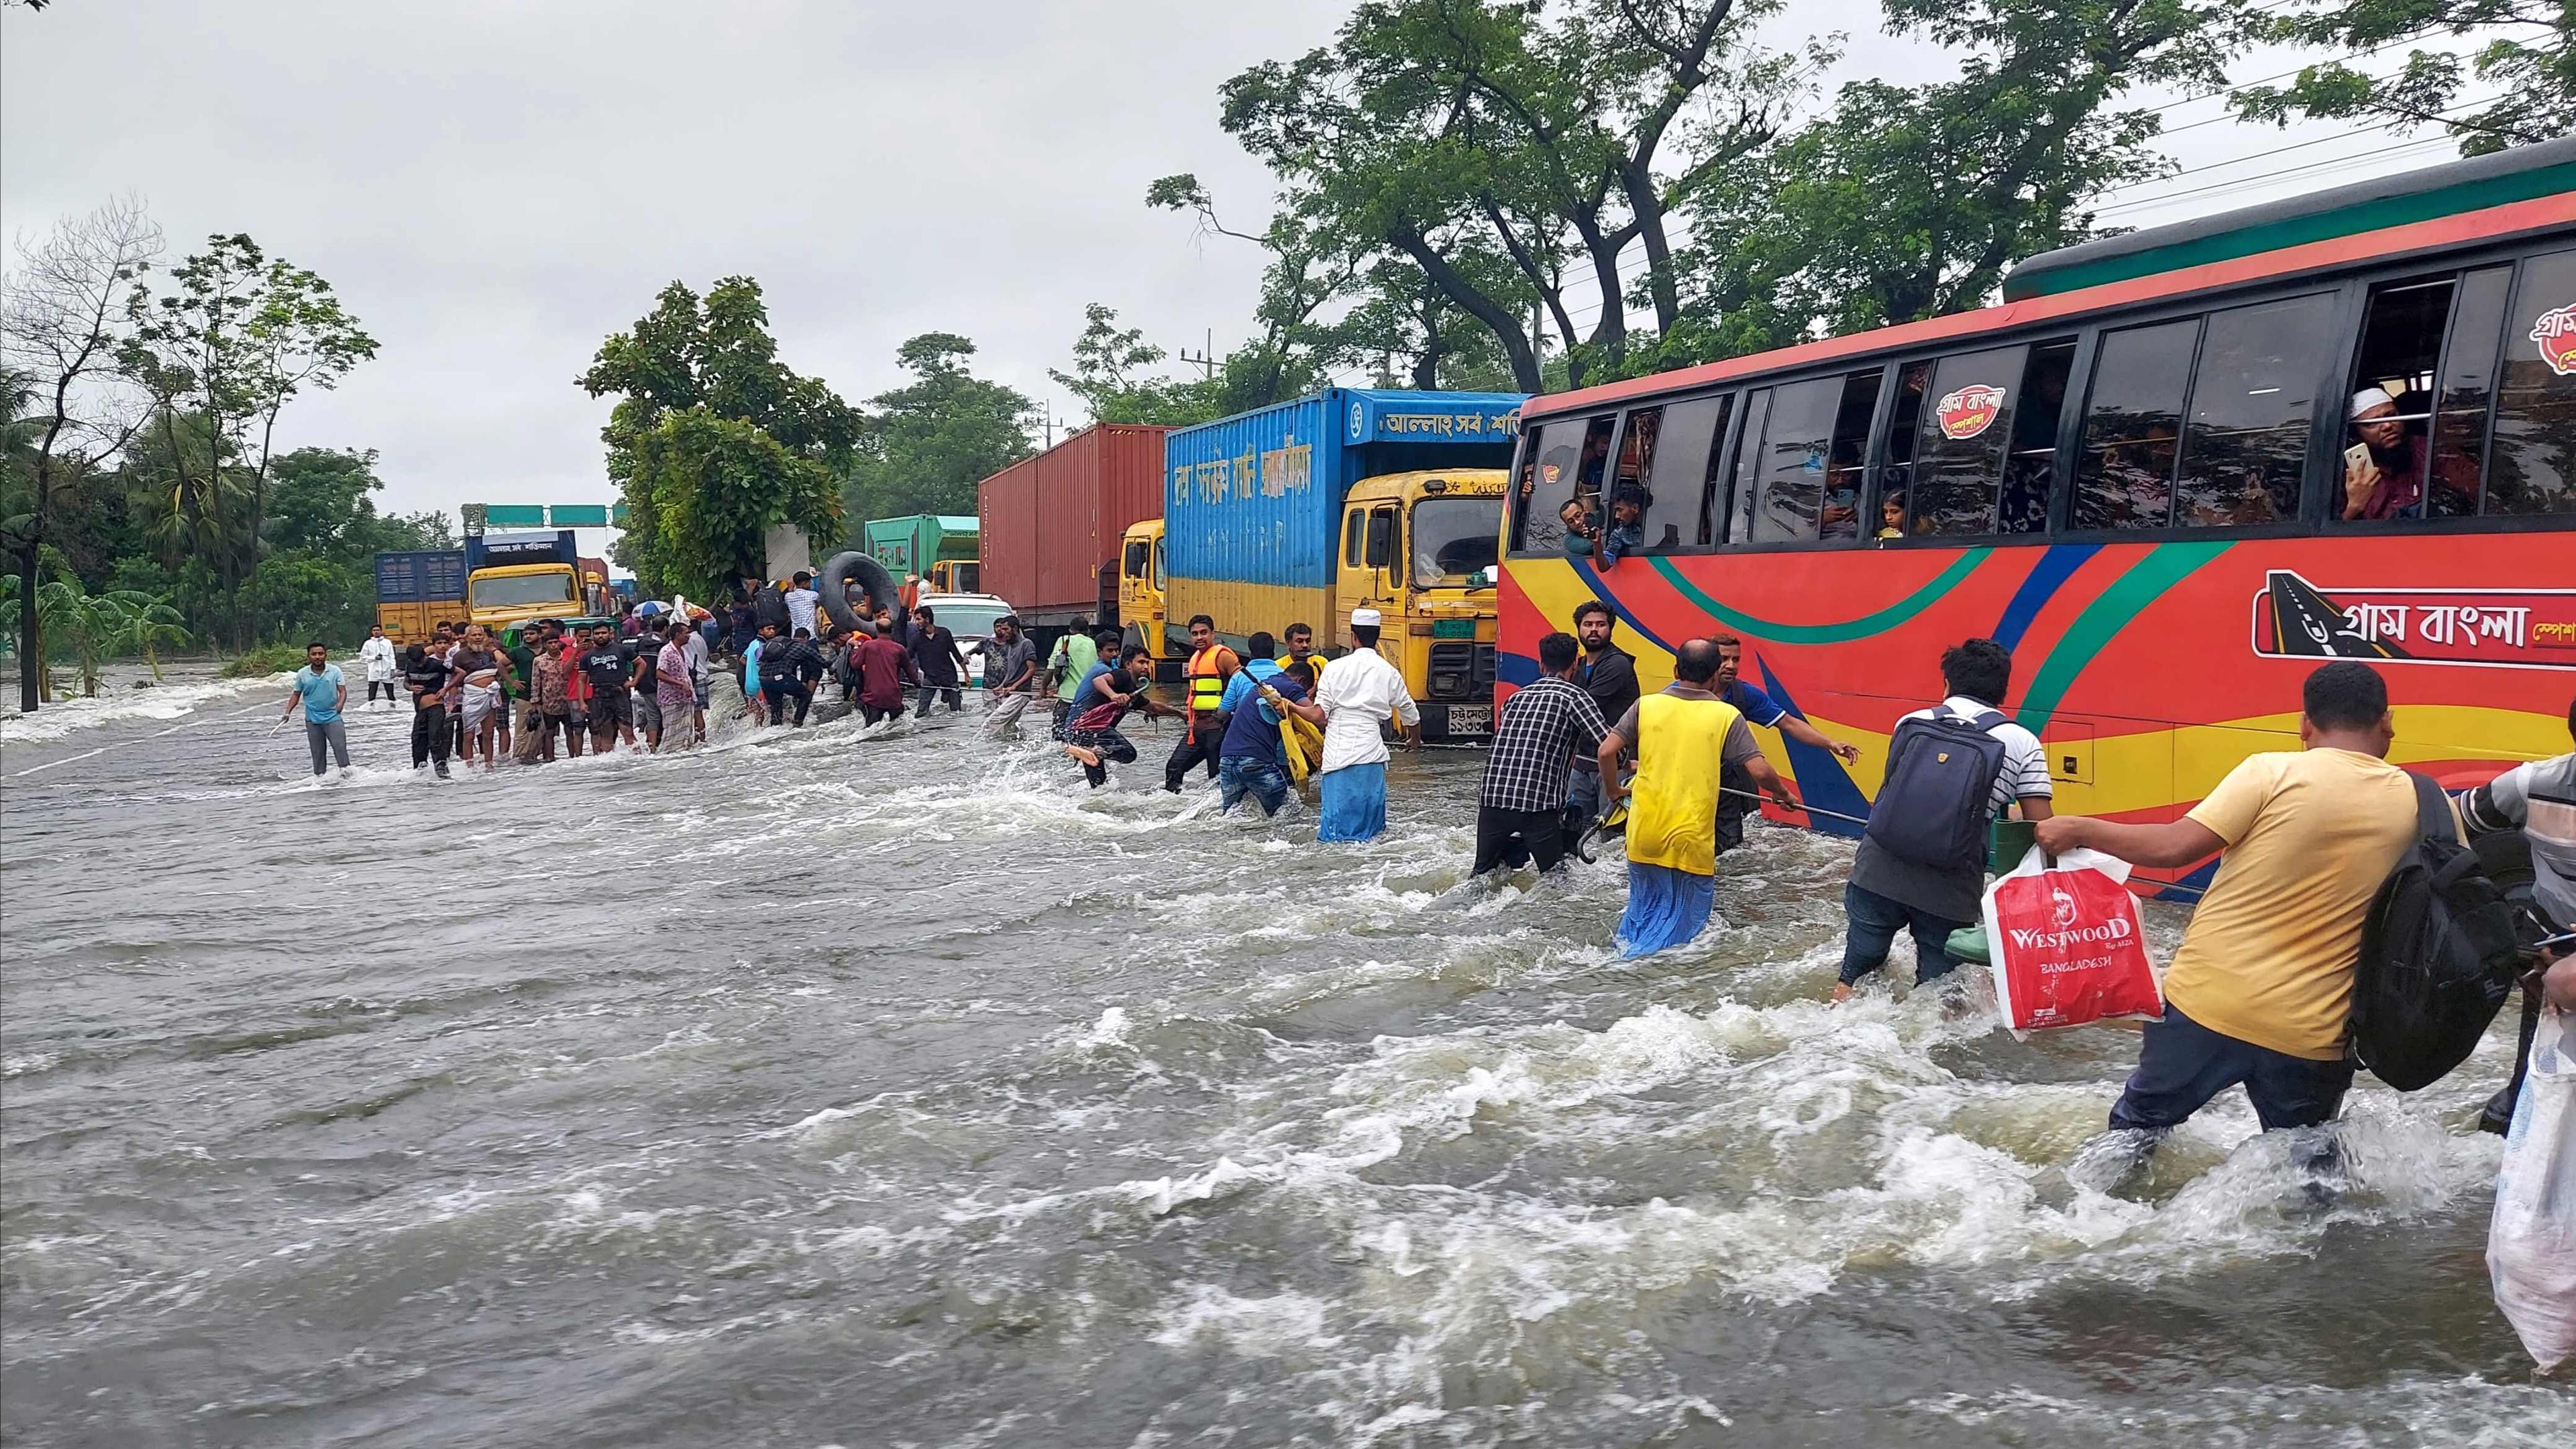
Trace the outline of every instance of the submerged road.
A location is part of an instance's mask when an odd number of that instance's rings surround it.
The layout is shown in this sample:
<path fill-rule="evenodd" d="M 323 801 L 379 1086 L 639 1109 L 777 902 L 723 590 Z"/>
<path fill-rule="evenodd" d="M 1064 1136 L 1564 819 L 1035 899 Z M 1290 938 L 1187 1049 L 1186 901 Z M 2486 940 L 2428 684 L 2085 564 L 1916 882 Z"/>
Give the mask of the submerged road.
<path fill-rule="evenodd" d="M 2131 1197 L 2074 1187 L 2061 1169 L 2101 1121 L 2135 1051 L 2131 1033 L 2091 1028 L 2023 1042 L 1889 989 L 1829 1010 L 1847 847 L 1770 827 L 1722 864 L 1716 929 L 1685 953 L 1622 964 L 1605 948 L 1623 893 L 1612 861 L 1524 891 L 1465 884 L 1477 753 L 1398 757 L 1390 834 L 1362 848 L 1314 846 L 1311 816 L 1239 823 L 1153 789 L 1168 736 L 1100 794 L 1041 742 L 996 751 L 959 727 L 863 741 L 850 723 L 770 737 L 731 728 L 695 757 L 591 760 L 440 783 L 408 770 L 401 715 L 353 715 L 355 778 L 311 784 L 299 736 L 267 733 L 283 690 L 196 686 L 157 707 L 0 725 L 0 1436 L 19 1446 L 1152 1445 L 2563 1445 L 2576 1392 L 2532 1382 L 2481 1263 L 2498 1144 L 2467 1126 L 2511 1058 L 2501 1028 L 2468 1071 L 2414 1098 L 2364 1084 L 2348 1109 L 2353 1189 L 2316 1208 L 2238 1095 L 2191 1124 Z"/>

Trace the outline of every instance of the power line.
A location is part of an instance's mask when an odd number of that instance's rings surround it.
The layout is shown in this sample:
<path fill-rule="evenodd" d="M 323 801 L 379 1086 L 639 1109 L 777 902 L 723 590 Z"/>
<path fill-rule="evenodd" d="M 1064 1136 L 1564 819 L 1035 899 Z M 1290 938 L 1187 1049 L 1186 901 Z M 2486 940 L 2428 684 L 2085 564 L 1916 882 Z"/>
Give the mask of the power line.
<path fill-rule="evenodd" d="M 2307 175 L 2384 161 L 2393 157 L 2412 156 L 2425 149 L 2450 144 L 2453 138 L 2444 135 L 2400 142 L 2379 149 L 2349 156 L 2333 157 L 2201 186 L 2098 208 L 2096 215 L 2143 209 L 2193 197 L 2238 190 L 2289 177 Z"/>

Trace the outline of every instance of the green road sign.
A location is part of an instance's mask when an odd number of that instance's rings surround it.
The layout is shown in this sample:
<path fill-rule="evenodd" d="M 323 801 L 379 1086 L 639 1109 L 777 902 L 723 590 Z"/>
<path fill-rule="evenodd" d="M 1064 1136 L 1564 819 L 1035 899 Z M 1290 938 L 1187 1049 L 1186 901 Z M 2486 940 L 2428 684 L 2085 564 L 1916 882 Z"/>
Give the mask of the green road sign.
<path fill-rule="evenodd" d="M 610 526 L 609 517 L 610 511 L 608 505 L 553 505 L 548 510 L 552 527 L 603 528 Z"/>
<path fill-rule="evenodd" d="M 543 505 L 485 505 L 483 512 L 486 525 L 493 528 L 530 527 L 541 528 L 548 524 L 548 509 Z"/>

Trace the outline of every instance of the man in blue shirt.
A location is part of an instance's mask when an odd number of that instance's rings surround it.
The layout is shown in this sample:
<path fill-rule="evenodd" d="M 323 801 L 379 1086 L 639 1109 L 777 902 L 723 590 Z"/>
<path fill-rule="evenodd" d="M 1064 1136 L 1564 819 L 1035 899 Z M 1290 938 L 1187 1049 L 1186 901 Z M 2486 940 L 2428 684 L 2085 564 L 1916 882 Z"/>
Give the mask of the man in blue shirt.
<path fill-rule="evenodd" d="M 1848 765 L 1858 761 L 1857 746 L 1829 738 L 1807 721 L 1790 713 L 1763 690 L 1739 679 L 1742 651 L 1741 641 L 1729 633 L 1713 636 L 1721 656 L 1715 681 L 1717 697 L 1735 708 L 1752 726 L 1778 729 L 1785 737 L 1825 750 Z M 1743 819 L 1755 804 L 1754 782 L 1736 766 L 1721 771 L 1718 817 L 1717 849 L 1721 853 L 1743 842 Z"/>
<path fill-rule="evenodd" d="M 299 704 L 303 707 L 313 773 L 317 777 L 325 772 L 326 747 L 344 774 L 351 768 L 342 713 L 348 691 L 342 670 L 328 662 L 326 646 L 316 641 L 308 644 L 306 667 L 292 675 L 292 691 L 278 722 L 280 727 Z"/>
<path fill-rule="evenodd" d="M 1284 804 L 1289 787 L 1284 768 L 1279 716 L 1264 700 L 1272 693 L 1288 701 L 1304 701 L 1309 691 L 1274 662 L 1275 642 L 1266 631 L 1249 637 L 1243 665 L 1226 687 L 1219 709 L 1230 716 L 1219 750 L 1219 787 L 1222 813 L 1230 813 L 1248 793 L 1258 799 L 1267 818 Z"/>

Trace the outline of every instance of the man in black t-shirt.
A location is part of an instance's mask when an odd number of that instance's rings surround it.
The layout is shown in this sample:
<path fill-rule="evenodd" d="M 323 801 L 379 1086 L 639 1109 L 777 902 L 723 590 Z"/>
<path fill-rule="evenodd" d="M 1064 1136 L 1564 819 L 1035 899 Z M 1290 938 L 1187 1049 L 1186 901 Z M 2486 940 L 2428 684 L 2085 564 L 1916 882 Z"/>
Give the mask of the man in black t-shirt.
<path fill-rule="evenodd" d="M 594 755 L 608 753 L 613 740 L 621 740 L 630 750 L 635 744 L 631 698 L 627 682 L 631 668 L 629 653 L 619 647 L 610 625 L 600 623 L 591 627 L 587 644 L 574 665 L 590 686 L 589 725 Z"/>
<path fill-rule="evenodd" d="M 928 606 L 914 609 L 915 626 L 908 646 L 920 680 L 917 692 L 917 717 L 926 717 L 931 711 L 935 699 L 944 701 L 952 713 L 963 711 L 961 683 L 968 667 L 951 631 L 936 624 L 933 611 Z"/>
<path fill-rule="evenodd" d="M 1591 696 L 1606 721 L 1620 721 L 1641 696 L 1632 657 L 1614 644 L 1615 616 L 1607 605 L 1593 599 L 1577 607 L 1573 621 L 1584 658 L 1573 680 Z M 1564 828 L 1564 850 L 1570 854 L 1600 814 L 1601 786 L 1597 762 L 1577 751 L 1570 767 Z"/>
<path fill-rule="evenodd" d="M 403 655 L 402 683 L 415 702 L 415 715 L 410 739 L 415 770 L 434 761 L 436 774 L 443 779 L 449 776 L 450 730 L 445 702 L 452 671 L 446 661 L 444 648 L 434 653 L 414 644 Z"/>

